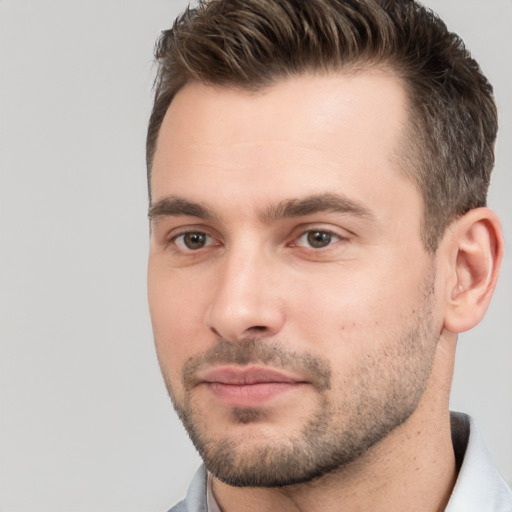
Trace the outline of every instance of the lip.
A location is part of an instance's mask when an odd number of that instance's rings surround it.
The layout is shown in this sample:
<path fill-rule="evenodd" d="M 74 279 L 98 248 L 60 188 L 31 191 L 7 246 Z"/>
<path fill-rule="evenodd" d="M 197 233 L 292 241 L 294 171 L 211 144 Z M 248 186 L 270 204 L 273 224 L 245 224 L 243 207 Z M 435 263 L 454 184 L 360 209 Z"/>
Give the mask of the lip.
<path fill-rule="evenodd" d="M 269 368 L 254 366 L 224 366 L 215 368 L 206 372 L 201 378 L 202 381 L 210 383 L 218 383 L 232 385 L 250 385 L 262 383 L 294 383 L 301 382 L 300 379 L 277 370 Z"/>
<path fill-rule="evenodd" d="M 296 390 L 306 384 L 303 380 L 274 369 L 251 366 L 247 367 L 227 366 L 229 367 L 219 367 L 206 372 L 200 379 L 200 383 L 205 385 L 216 400 L 228 406 L 241 407 L 255 407 L 270 402 L 285 393 Z"/>

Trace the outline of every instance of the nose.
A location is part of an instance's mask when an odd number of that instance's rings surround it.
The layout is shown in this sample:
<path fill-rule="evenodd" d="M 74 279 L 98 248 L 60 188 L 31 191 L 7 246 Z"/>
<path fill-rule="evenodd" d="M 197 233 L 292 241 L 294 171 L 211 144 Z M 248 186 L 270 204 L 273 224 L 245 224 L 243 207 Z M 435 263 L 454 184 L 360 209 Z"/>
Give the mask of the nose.
<path fill-rule="evenodd" d="M 278 265 L 269 255 L 265 255 L 264 251 L 246 250 L 232 250 L 224 256 L 217 278 L 211 301 L 206 314 L 206 321 L 209 327 L 215 334 L 228 341 L 234 342 L 251 337 L 263 338 L 275 335 L 281 330 L 284 322 L 284 313 L 283 306 L 279 291 L 280 285 Z"/>

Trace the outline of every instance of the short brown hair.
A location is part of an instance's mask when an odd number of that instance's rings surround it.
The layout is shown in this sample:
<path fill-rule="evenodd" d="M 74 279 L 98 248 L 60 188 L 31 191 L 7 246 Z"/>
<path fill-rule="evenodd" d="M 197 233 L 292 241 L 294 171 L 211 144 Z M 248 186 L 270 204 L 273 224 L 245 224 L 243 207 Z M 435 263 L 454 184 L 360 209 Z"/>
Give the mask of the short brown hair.
<path fill-rule="evenodd" d="M 404 131 L 404 150 L 399 165 L 416 183 L 423 197 L 424 207 L 422 235 L 426 249 L 434 252 L 449 222 L 471 209 L 485 205 L 490 176 L 494 163 L 494 145 L 497 129 L 497 114 L 491 86 L 456 34 L 450 32 L 437 15 L 414 0 L 205 0 L 176 19 L 172 28 L 162 33 L 155 50 L 158 68 L 155 84 L 155 100 L 149 123 L 146 149 L 148 176 L 148 186 L 159 130 L 174 95 L 188 82 L 197 81 L 210 85 L 233 86 L 253 91 L 263 89 L 284 78 L 309 73 L 323 73 L 363 69 L 377 65 L 392 70 L 403 82 L 408 93 L 410 113 L 408 125 Z"/>

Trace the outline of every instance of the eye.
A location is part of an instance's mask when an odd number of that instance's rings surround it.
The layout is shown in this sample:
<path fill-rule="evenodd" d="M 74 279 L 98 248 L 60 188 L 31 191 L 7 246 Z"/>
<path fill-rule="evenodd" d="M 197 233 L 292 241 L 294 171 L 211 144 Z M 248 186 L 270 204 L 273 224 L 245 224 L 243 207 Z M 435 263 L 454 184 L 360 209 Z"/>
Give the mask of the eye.
<path fill-rule="evenodd" d="M 341 237 L 333 233 L 328 231 L 316 230 L 311 230 L 302 234 L 298 239 L 297 244 L 298 246 L 309 247 L 315 249 L 320 249 L 328 246 L 335 242 L 340 241 Z"/>
<path fill-rule="evenodd" d="M 203 232 L 197 232 L 189 232 L 183 233 L 174 237 L 172 241 L 180 248 L 186 251 L 193 251 L 201 249 L 208 246 L 215 245 L 217 243 L 215 239 Z"/>

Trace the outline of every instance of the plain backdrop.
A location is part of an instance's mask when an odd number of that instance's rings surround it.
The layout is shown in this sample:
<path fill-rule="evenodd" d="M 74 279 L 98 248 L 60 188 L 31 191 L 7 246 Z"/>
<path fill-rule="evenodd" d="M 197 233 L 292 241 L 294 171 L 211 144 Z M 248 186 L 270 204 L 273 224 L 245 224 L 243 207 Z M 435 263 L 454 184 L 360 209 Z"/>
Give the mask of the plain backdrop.
<path fill-rule="evenodd" d="M 173 412 L 157 367 L 146 301 L 145 279 L 148 238 L 144 151 L 146 125 L 151 102 L 153 42 L 187 4 L 181 0 L 0 0 L 0 209 L 1 218 L 0 473 L 0 512 L 150 512 L 164 511 L 182 497 L 199 460 Z M 500 284 L 485 322 L 460 338 L 452 406 L 475 416 L 497 465 L 508 480 L 512 482 L 512 262 L 511 258 L 512 222 L 512 4 L 511 0 L 432 0 L 428 2 L 466 42 L 495 87 L 501 126 L 490 204 L 502 217 L 508 249 Z"/>

